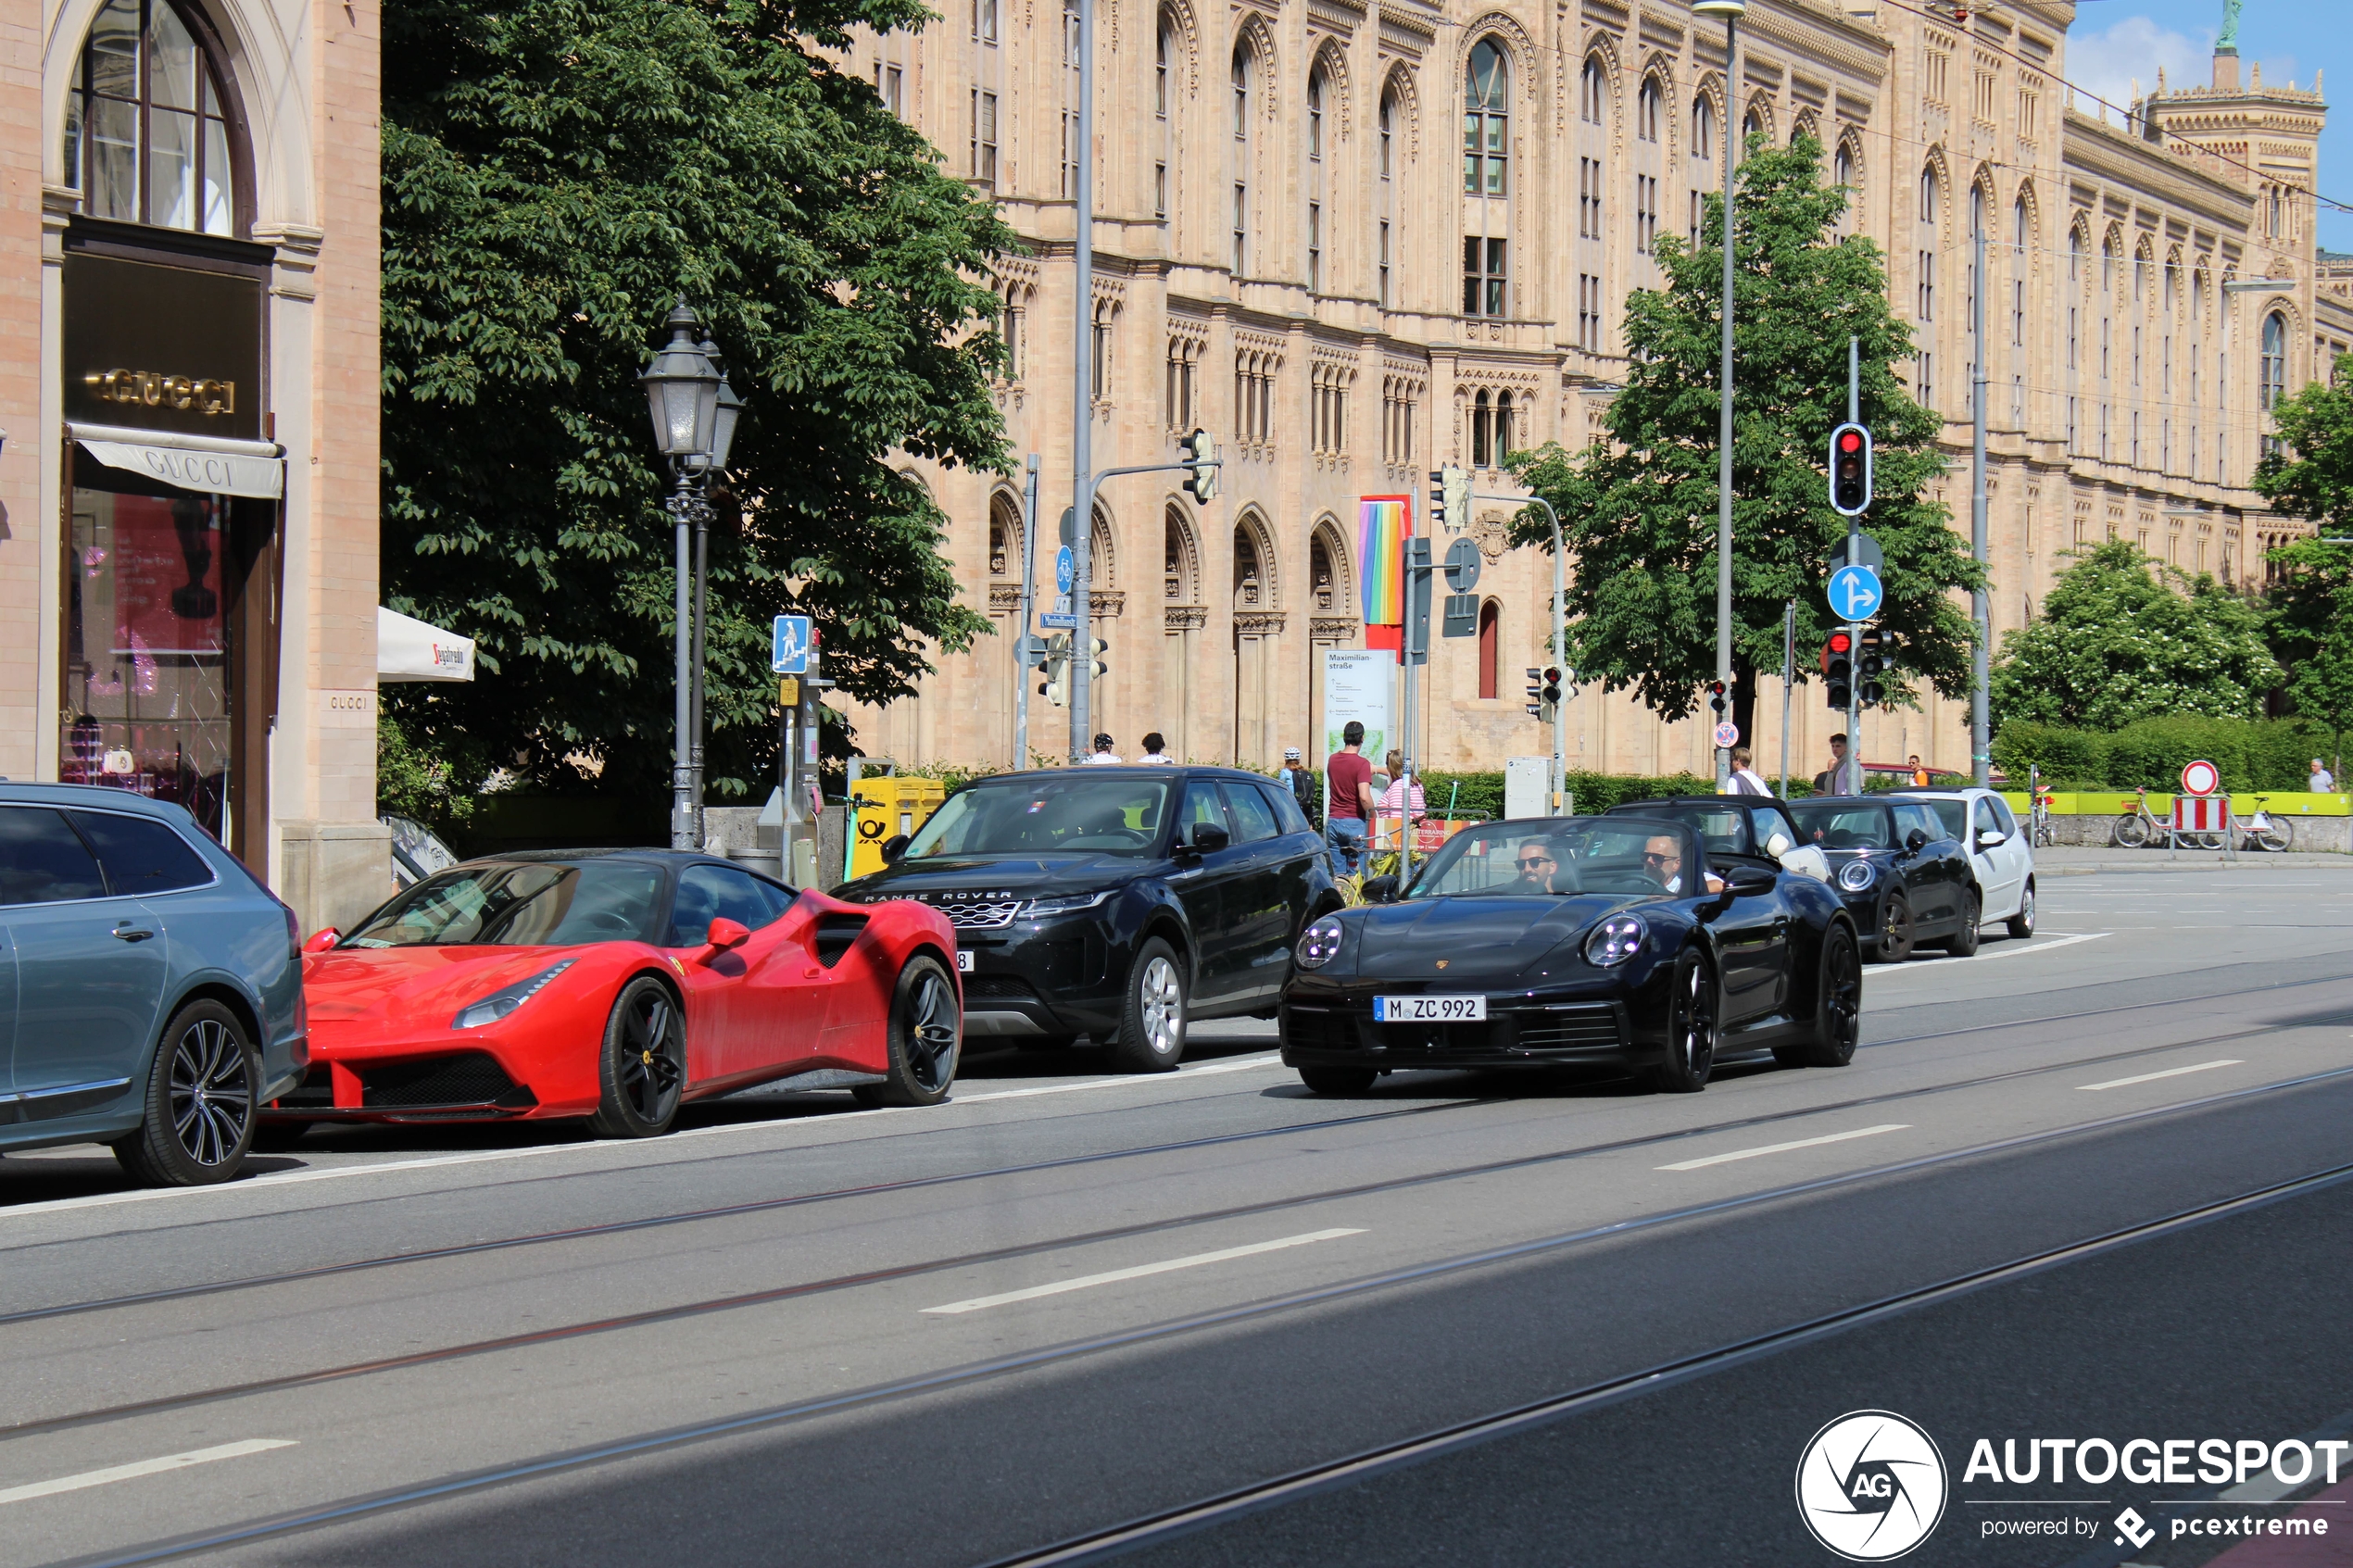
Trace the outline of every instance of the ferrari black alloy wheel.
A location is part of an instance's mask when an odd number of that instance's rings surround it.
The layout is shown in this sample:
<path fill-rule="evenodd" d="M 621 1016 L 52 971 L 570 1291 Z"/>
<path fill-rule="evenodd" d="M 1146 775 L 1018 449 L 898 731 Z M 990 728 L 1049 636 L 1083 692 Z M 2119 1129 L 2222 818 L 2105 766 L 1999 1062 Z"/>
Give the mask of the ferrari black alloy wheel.
<path fill-rule="evenodd" d="M 1679 959 L 1673 973 L 1667 1022 L 1666 1060 L 1655 1073 L 1658 1087 L 1668 1092 L 1688 1093 L 1704 1088 L 1711 1073 L 1718 1039 L 1719 1013 L 1716 981 L 1712 967 L 1703 954 L 1688 951 Z"/>
<path fill-rule="evenodd" d="M 1915 938 L 1915 925 L 1907 897 L 1899 891 L 1889 896 L 1881 922 L 1881 933 L 1875 957 L 1880 962 L 1899 963 L 1910 959 Z"/>
<path fill-rule="evenodd" d="M 854 1085 L 852 1095 L 862 1105 L 905 1107 L 936 1105 L 947 1098 L 957 1070 L 962 1042 L 962 1018 L 956 990 L 943 964 L 927 954 L 917 954 L 903 966 L 896 985 L 888 1027 L 888 1069 L 883 1082 Z"/>
<path fill-rule="evenodd" d="M 685 1021 L 666 985 L 651 976 L 640 975 L 623 988 L 609 1017 L 600 1060 L 600 1103 L 589 1124 L 601 1136 L 616 1138 L 648 1137 L 667 1133 L 677 1115 L 686 1076 Z"/>
<path fill-rule="evenodd" d="M 1811 1038 L 1804 1043 L 1775 1047 L 1776 1059 L 1789 1066 L 1843 1066 L 1851 1061 L 1858 1043 L 1862 977 L 1857 944 L 1850 929 L 1842 922 L 1833 922 L 1823 938 Z"/>
<path fill-rule="evenodd" d="M 1970 958 L 1977 952 L 1980 943 L 1980 928 L 1982 913 L 1982 897 L 1974 887 L 1965 897 L 1960 925 L 1944 945 L 1949 954 L 1957 958 Z"/>
<path fill-rule="evenodd" d="M 160 1185 L 195 1185 L 222 1182 L 236 1174 L 251 1145 L 260 1073 L 257 1050 L 237 1016 L 220 1002 L 199 999 L 182 1008 L 168 1022 L 149 1072 L 141 1128 L 112 1145 L 120 1164 L 140 1182 Z"/>

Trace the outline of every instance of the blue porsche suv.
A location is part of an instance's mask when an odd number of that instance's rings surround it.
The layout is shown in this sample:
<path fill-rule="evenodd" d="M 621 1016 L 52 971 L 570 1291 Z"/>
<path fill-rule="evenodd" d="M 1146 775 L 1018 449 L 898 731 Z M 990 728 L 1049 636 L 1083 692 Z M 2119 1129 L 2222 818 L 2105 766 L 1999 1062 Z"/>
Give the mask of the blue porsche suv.
<path fill-rule="evenodd" d="M 131 1175 L 150 1185 L 194 1185 L 235 1175 L 252 1144 L 258 1107 L 297 1084 L 308 1063 L 296 917 L 177 806 L 97 786 L 0 784 L 0 1151 L 81 1142 L 107 1142 Z"/>

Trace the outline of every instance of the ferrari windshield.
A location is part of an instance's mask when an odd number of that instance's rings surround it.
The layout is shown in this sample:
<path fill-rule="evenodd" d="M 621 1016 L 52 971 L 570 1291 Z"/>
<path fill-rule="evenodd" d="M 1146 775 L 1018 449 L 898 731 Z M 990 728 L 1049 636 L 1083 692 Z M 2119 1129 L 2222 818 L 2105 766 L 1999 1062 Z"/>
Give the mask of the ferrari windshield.
<path fill-rule="evenodd" d="M 1169 787 L 1168 780 L 1112 776 L 1084 769 L 1054 773 L 1027 774 L 974 784 L 951 796 L 913 837 L 905 853 L 906 859 L 982 854 L 1030 855 L 1080 852 L 1140 857 L 1149 853 L 1160 835 Z"/>
<path fill-rule="evenodd" d="M 1792 803 L 1791 809 L 1806 839 L 1824 849 L 1893 849 L 1898 847 L 1891 809 L 1885 805 L 1845 802 L 1809 803 L 1802 801 Z"/>
<path fill-rule="evenodd" d="M 570 946 L 613 940 L 646 940 L 661 906 L 661 876 L 654 866 L 637 862 L 592 860 L 575 864 L 550 862 L 491 862 L 459 866 L 422 881 L 383 908 L 341 945 L 359 948 L 433 945 Z"/>
<path fill-rule="evenodd" d="M 1409 900 L 1466 896 L 1545 897 L 1589 894 L 1677 896 L 1692 885 L 1691 875 L 1702 868 L 1698 845 L 1688 825 L 1637 818 L 1596 818 L 1493 822 L 1461 831 L 1434 854 L 1403 896 Z"/>

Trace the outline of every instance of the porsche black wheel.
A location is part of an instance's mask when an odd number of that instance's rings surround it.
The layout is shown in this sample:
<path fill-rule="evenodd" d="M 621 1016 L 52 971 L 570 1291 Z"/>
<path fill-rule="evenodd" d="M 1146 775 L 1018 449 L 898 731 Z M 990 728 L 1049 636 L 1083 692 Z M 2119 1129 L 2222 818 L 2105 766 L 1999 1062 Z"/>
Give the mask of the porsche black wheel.
<path fill-rule="evenodd" d="M 610 1015 L 600 1055 L 600 1104 L 590 1119 L 591 1130 L 607 1138 L 653 1137 L 668 1132 L 677 1115 L 686 1078 L 686 1035 L 684 1019 L 664 984 L 643 974 L 623 987 Z"/>
<path fill-rule="evenodd" d="M 1298 1070 L 1302 1083 L 1312 1092 L 1324 1095 L 1345 1095 L 1361 1093 L 1370 1088 L 1379 1075 L 1375 1070 L 1340 1067 L 1304 1067 Z"/>
<path fill-rule="evenodd" d="M 137 1180 L 151 1185 L 188 1186 L 223 1182 L 236 1175 L 252 1143 L 260 1075 L 258 1053 L 237 1016 L 220 1002 L 198 999 L 180 1009 L 167 1024 L 149 1070 L 142 1126 L 112 1146 L 120 1165 Z"/>
<path fill-rule="evenodd" d="M 1858 1043 L 1862 973 L 1856 938 L 1844 923 L 1833 923 L 1824 935 L 1811 1037 L 1801 1044 L 1775 1048 L 1775 1056 L 1783 1065 L 1834 1067 L 1850 1063 Z"/>
<path fill-rule="evenodd" d="M 854 1085 L 853 1098 L 867 1107 L 914 1107 L 937 1105 L 947 1098 L 958 1068 L 963 1034 L 962 1015 L 955 989 L 943 964 L 928 955 L 917 954 L 903 966 L 896 985 L 888 1028 L 888 1069 L 882 1082 Z"/>
<path fill-rule="evenodd" d="M 1907 897 L 1898 891 L 1890 895 L 1881 919 L 1881 933 L 1874 957 L 1877 962 L 1900 963 L 1910 959 L 1915 940 L 1915 925 Z"/>
<path fill-rule="evenodd" d="M 1960 925 L 1944 946 L 1950 955 L 1957 958 L 1973 957 L 1979 947 L 1982 906 L 1980 893 L 1973 887 L 1965 897 Z"/>
<path fill-rule="evenodd" d="M 1654 1073 L 1657 1087 L 1669 1093 L 1690 1093 L 1704 1088 L 1711 1073 L 1719 1036 L 1719 1010 L 1715 974 L 1705 956 L 1688 951 L 1678 960 L 1672 978 L 1667 1033 L 1667 1057 Z"/>

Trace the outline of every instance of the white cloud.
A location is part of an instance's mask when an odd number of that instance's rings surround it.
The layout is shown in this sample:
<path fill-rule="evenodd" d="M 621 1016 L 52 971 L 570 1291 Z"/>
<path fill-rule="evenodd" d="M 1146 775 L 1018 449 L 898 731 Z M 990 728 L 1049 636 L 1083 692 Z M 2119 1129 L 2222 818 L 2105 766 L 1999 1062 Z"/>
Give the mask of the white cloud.
<path fill-rule="evenodd" d="M 2209 81 L 2213 31 L 2203 30 L 2196 37 L 2163 27 L 2144 15 L 2122 18 L 2098 32 L 2070 33 L 2067 42 L 2066 73 L 2079 88 L 2098 95 L 2116 107 L 2109 116 L 2112 124 L 2120 122 L 2121 111 L 2132 100 L 2132 83 L 2137 78 L 2144 94 L 2155 90 L 2158 71 L 2162 67 L 2173 86 L 2201 84 Z M 2097 105 L 2079 95 L 2076 107 L 2095 117 L 2100 111 Z"/>

